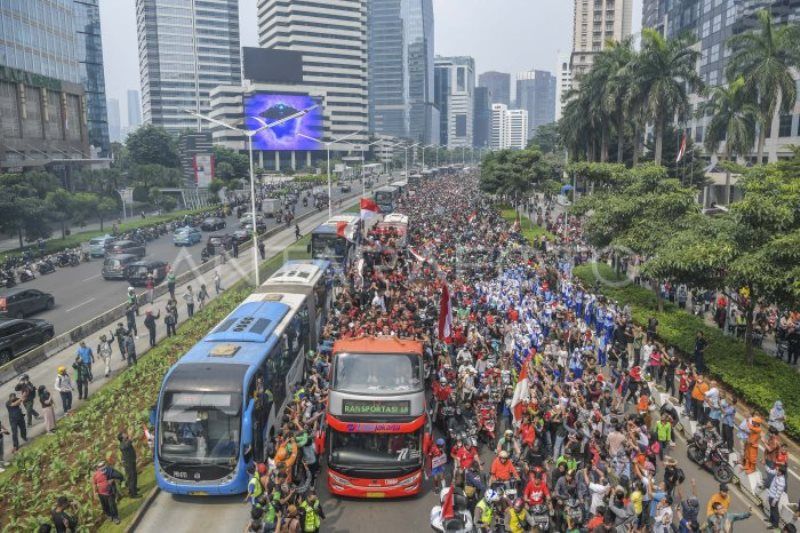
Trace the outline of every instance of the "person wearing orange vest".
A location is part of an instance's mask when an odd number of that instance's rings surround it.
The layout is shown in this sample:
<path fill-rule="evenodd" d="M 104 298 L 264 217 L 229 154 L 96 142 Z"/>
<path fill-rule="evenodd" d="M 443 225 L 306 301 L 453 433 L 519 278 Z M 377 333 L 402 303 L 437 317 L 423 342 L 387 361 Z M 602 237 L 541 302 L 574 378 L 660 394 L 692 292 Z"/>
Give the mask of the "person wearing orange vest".
<path fill-rule="evenodd" d="M 705 393 L 709 390 L 709 386 L 705 381 L 702 375 L 697 374 L 696 377 L 696 382 L 691 392 L 693 417 L 701 426 L 705 421 L 705 413 L 704 409 L 705 403 Z"/>
<path fill-rule="evenodd" d="M 761 440 L 762 428 L 761 426 L 763 421 L 761 417 L 756 414 L 746 423 L 749 431 L 744 447 L 742 464 L 744 471 L 748 474 L 755 472 L 758 455 L 758 447 Z"/>

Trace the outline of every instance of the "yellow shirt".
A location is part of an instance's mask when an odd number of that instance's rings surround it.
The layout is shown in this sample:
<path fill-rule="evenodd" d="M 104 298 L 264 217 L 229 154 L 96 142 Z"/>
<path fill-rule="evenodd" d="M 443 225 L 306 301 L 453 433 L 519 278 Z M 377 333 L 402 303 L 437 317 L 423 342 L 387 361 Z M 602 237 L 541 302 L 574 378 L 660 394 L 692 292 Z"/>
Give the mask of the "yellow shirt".
<path fill-rule="evenodd" d="M 710 516 L 714 513 L 713 508 L 714 504 L 718 502 L 722 504 L 724 511 L 727 512 L 730 504 L 730 493 L 725 498 L 719 493 L 714 493 L 710 498 L 707 505 L 707 515 Z"/>
<path fill-rule="evenodd" d="M 642 513 L 643 505 L 643 496 L 641 491 L 636 490 L 631 493 L 630 498 L 631 502 L 633 505 L 634 511 L 637 516 Z"/>

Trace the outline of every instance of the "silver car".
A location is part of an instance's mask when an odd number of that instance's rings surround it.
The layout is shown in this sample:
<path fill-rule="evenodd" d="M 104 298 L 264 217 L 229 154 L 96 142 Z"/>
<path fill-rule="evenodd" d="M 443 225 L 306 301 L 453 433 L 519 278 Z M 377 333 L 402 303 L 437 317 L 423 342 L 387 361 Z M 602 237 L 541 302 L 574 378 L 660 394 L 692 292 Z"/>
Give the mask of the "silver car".
<path fill-rule="evenodd" d="M 89 244 L 89 253 L 91 257 L 104 257 L 106 252 L 115 239 L 111 235 L 107 234 L 102 236 L 90 239 Z"/>

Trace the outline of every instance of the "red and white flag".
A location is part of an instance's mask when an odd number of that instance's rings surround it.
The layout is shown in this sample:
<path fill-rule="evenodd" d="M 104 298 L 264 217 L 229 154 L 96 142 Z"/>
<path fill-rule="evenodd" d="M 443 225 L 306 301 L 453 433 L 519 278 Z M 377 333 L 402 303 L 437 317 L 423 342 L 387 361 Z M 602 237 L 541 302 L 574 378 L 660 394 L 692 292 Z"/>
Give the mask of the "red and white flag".
<path fill-rule="evenodd" d="M 452 328 L 453 324 L 452 319 L 452 308 L 448 284 L 444 284 L 442 290 L 440 305 L 440 310 L 438 328 L 439 339 L 444 341 L 452 336 Z"/>
<path fill-rule="evenodd" d="M 452 484 L 443 499 L 441 508 L 442 518 L 445 520 L 451 519 L 455 516 L 454 503 L 454 488 Z"/>
<path fill-rule="evenodd" d="M 368 220 L 377 217 L 379 213 L 379 209 L 375 201 L 370 198 L 361 198 L 360 203 L 360 218 L 363 220 Z"/>
<path fill-rule="evenodd" d="M 477 217 L 477 212 L 473 212 L 468 218 L 468 222 L 471 224 Z"/>
<path fill-rule="evenodd" d="M 417 253 L 415 249 L 411 247 L 408 248 L 410 254 L 414 257 L 414 259 L 418 261 L 423 263 L 427 262 L 427 259 L 423 256 L 418 253 Z"/>
<path fill-rule="evenodd" d="M 680 162 L 683 158 L 685 156 L 687 143 L 687 135 L 684 130 L 679 148 L 676 159 L 676 162 Z"/>
<path fill-rule="evenodd" d="M 512 419 L 517 423 L 522 417 L 524 406 L 524 402 L 530 401 L 530 389 L 528 375 L 528 370 L 530 362 L 533 356 L 534 352 L 532 351 L 525 360 L 520 371 L 517 383 L 512 396 L 511 405 Z"/>

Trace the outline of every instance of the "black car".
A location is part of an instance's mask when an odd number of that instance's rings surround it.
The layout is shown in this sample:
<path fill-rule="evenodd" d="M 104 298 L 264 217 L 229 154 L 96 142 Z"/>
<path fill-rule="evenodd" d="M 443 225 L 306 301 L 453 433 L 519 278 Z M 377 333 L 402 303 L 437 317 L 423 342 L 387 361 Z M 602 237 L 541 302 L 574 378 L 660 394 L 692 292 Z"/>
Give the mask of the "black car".
<path fill-rule="evenodd" d="M 351 192 L 351 185 L 348 183 L 344 183 L 340 185 L 340 188 L 341 192 L 346 193 Z"/>
<path fill-rule="evenodd" d="M 54 298 L 52 294 L 47 293 L 34 289 L 30 289 L 19 287 L 6 291 L 0 295 L 0 316 L 20 318 L 45 310 L 51 309 L 54 305 Z"/>
<path fill-rule="evenodd" d="M 15 357 L 52 339 L 54 335 L 54 328 L 52 324 L 44 320 L 38 319 L 2 319 L 0 323 L 0 364 L 7 363 Z"/>
<path fill-rule="evenodd" d="M 142 260 L 130 263 L 125 268 L 125 279 L 133 286 L 145 286 L 149 275 L 152 274 L 155 286 L 165 279 L 167 272 L 167 263 L 163 261 L 153 260 Z"/>
<path fill-rule="evenodd" d="M 224 219 L 216 217 L 210 217 L 203 220 L 200 225 L 200 229 L 204 231 L 215 231 L 226 228 L 226 223 Z"/>
<path fill-rule="evenodd" d="M 114 242 L 106 254 L 106 256 L 114 255 L 129 254 L 141 258 L 146 255 L 146 250 L 144 244 L 130 240 L 119 240 Z"/>
<path fill-rule="evenodd" d="M 107 280 L 125 280 L 127 266 L 135 262 L 139 259 L 137 256 L 129 254 L 121 254 L 119 255 L 111 255 L 105 258 L 101 273 L 103 278 Z"/>
<path fill-rule="evenodd" d="M 267 229 L 267 225 L 262 218 L 257 218 L 256 223 L 257 233 L 264 233 Z M 241 229 L 246 230 L 252 231 L 252 219 L 243 219 L 240 225 Z"/>

